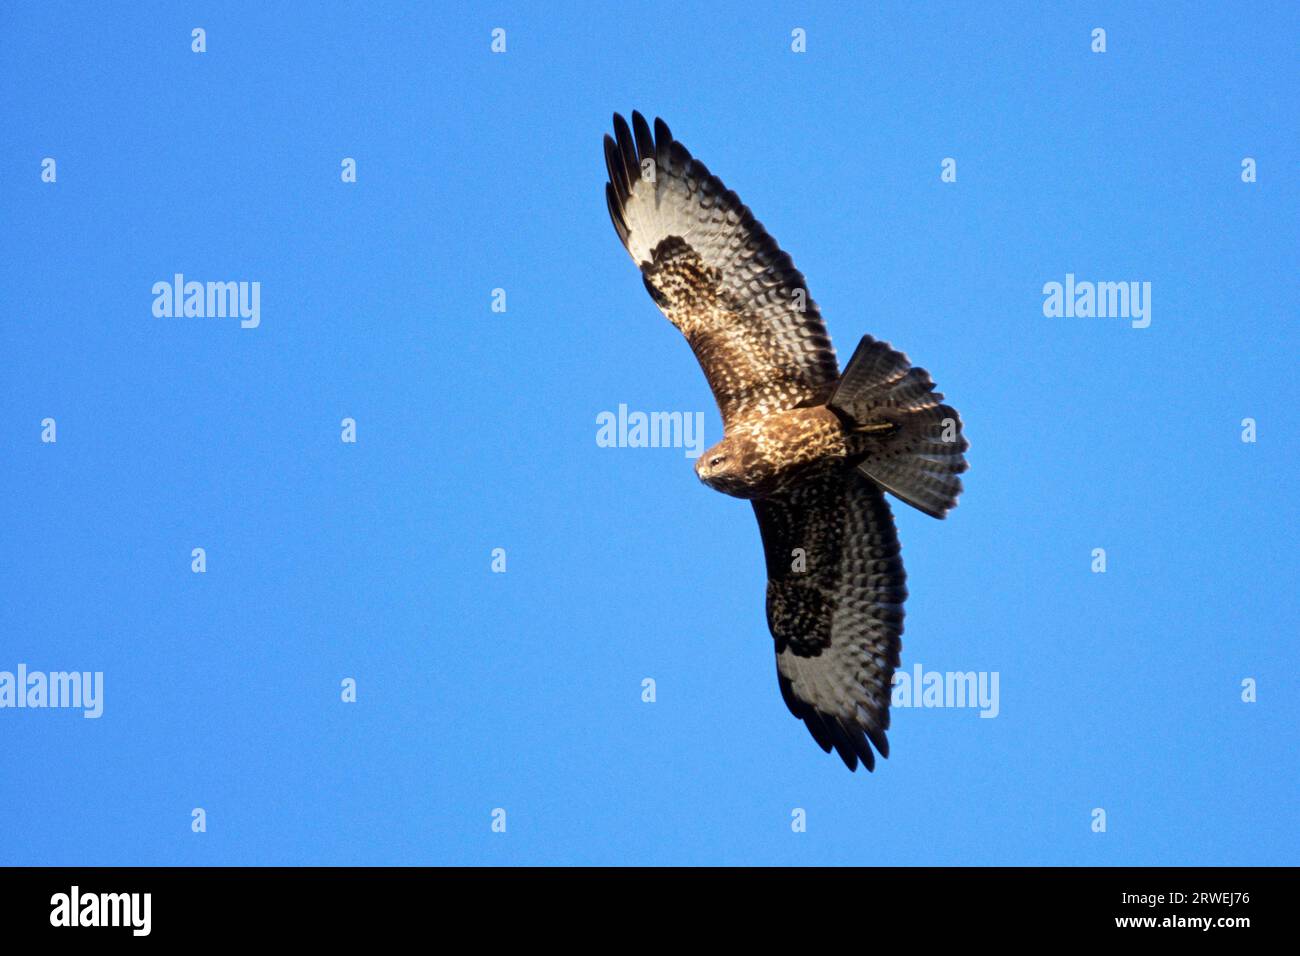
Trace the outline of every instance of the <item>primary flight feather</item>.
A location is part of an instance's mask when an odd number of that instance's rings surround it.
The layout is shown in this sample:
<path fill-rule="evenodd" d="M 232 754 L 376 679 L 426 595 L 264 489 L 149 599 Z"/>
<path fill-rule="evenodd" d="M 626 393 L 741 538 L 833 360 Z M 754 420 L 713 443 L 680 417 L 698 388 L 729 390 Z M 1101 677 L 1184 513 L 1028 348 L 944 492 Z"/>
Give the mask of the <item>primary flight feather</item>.
<path fill-rule="evenodd" d="M 958 412 L 944 404 L 929 375 L 887 344 L 864 335 L 842 376 L 826 327 L 799 271 L 744 205 L 656 119 L 653 128 L 635 111 L 630 125 L 616 113 L 613 137 L 604 136 L 609 216 L 657 306 L 686 337 L 710 385 L 723 419 L 725 439 L 699 457 L 695 468 L 702 482 L 725 493 L 752 501 L 768 565 L 767 619 L 776 647 L 778 682 L 784 701 L 826 753 L 834 748 L 850 770 L 875 767 L 874 749 L 887 757 L 891 683 L 901 647 L 906 580 L 886 491 L 931 516 L 942 518 L 958 501 L 967 446 Z"/>

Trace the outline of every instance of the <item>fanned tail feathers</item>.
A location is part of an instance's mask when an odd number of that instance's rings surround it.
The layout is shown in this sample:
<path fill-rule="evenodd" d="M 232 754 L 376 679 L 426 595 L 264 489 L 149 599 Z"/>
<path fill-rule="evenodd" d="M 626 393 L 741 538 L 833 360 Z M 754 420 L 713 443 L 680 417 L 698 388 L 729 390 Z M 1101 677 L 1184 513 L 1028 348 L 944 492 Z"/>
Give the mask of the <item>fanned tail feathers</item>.
<path fill-rule="evenodd" d="M 963 488 L 958 475 L 968 469 L 964 454 L 968 447 L 958 412 L 945 403 L 926 370 L 913 367 L 905 355 L 868 335 L 861 340 L 829 401 L 829 405 L 870 437 L 867 451 L 857 468 L 888 492 L 929 515 L 941 519 L 955 506 Z"/>

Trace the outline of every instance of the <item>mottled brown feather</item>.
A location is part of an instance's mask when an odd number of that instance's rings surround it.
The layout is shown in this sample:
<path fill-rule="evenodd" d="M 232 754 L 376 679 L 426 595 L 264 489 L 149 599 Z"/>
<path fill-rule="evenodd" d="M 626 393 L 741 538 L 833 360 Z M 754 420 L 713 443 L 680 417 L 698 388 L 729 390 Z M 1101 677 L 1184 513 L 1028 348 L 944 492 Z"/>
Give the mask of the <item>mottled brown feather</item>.
<path fill-rule="evenodd" d="M 851 770 L 861 761 L 869 770 L 875 767 L 869 740 L 883 756 L 888 756 L 887 730 L 893 674 L 899 662 L 907 588 L 900 550 L 890 508 L 878 486 L 852 471 L 840 471 L 803 483 L 784 496 L 753 502 L 764 545 L 768 576 L 767 613 L 769 626 L 776 643 L 778 677 L 784 700 L 793 714 L 802 720 L 826 752 L 833 746 Z M 798 569 L 796 549 L 802 553 L 803 571 Z"/>
<path fill-rule="evenodd" d="M 626 248 L 645 276 L 648 289 L 663 312 L 685 334 L 714 393 L 726 426 L 749 415 L 790 408 L 821 392 L 839 377 L 838 361 L 819 311 L 807 292 L 804 277 L 734 193 L 675 140 L 664 121 L 656 119 L 653 135 L 643 116 L 634 112 L 631 129 L 621 117 L 615 116 L 615 141 L 605 145 L 611 189 L 607 190 L 611 219 Z"/>

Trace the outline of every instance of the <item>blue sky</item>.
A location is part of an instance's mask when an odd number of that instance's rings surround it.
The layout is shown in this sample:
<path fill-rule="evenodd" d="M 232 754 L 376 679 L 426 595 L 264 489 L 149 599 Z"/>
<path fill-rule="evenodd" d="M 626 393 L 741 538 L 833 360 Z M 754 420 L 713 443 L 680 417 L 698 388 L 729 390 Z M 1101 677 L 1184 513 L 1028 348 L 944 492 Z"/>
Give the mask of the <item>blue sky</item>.
<path fill-rule="evenodd" d="M 0 128 L 0 449 L 0 669 L 103 671 L 105 712 L 0 708 L 0 864 L 1294 864 L 1298 862 L 1295 451 L 1297 138 L 1295 5 L 1006 5 L 734 6 L 706 14 L 685 5 L 447 10 L 420 3 L 381 18 L 366 5 L 160 4 L 132 7 L 6 3 L 0 17 L 6 122 Z M 722 437 L 717 411 L 686 344 L 654 307 L 606 218 L 601 140 L 614 110 L 656 114 L 752 208 L 804 272 L 844 360 L 863 332 L 888 340 L 927 368 L 963 416 L 973 449 L 962 504 L 945 523 L 895 505 L 910 586 L 904 667 L 999 673 L 999 716 L 982 720 L 973 709 L 897 709 L 888 760 L 867 776 L 822 753 L 781 702 L 764 614 L 762 553 L 750 506 L 704 489 L 681 449 L 599 448 L 595 416 L 609 409 L 704 411 L 708 444 Z M 152 285 L 179 272 L 192 279 L 260 282 L 260 321 L 154 317 Z M 1116 318 L 1044 317 L 1043 284 L 1078 280 L 1151 282 L 1151 327 Z M 506 53 L 489 52 L 492 28 L 506 29 Z M 491 572 L 491 549 L 506 549 L 507 573 Z M 1092 28 L 1106 29 L 1106 53 L 1090 52 Z M 357 183 L 341 182 L 342 158 L 356 159 Z M 957 182 L 940 182 L 943 158 L 957 160 Z M 342 679 L 357 680 L 357 702 L 340 701 Z M 207 52 L 191 52 L 192 28 L 206 29 Z M 807 53 L 790 51 L 792 29 L 806 30 Z M 206 810 L 207 833 L 191 832 L 192 809 Z"/>

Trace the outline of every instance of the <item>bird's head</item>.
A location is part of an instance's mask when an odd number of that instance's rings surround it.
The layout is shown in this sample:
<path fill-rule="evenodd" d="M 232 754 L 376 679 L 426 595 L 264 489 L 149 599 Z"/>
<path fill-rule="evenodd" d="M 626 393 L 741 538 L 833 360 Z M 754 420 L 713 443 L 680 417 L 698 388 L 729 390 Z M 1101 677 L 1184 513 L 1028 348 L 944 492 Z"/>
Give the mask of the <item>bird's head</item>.
<path fill-rule="evenodd" d="M 745 436 L 732 436 L 715 445 L 698 458 L 695 465 L 696 474 L 702 482 L 715 490 L 738 497 L 745 498 L 753 496 L 752 481 L 748 466 L 752 457 L 749 446 L 753 443 Z"/>

